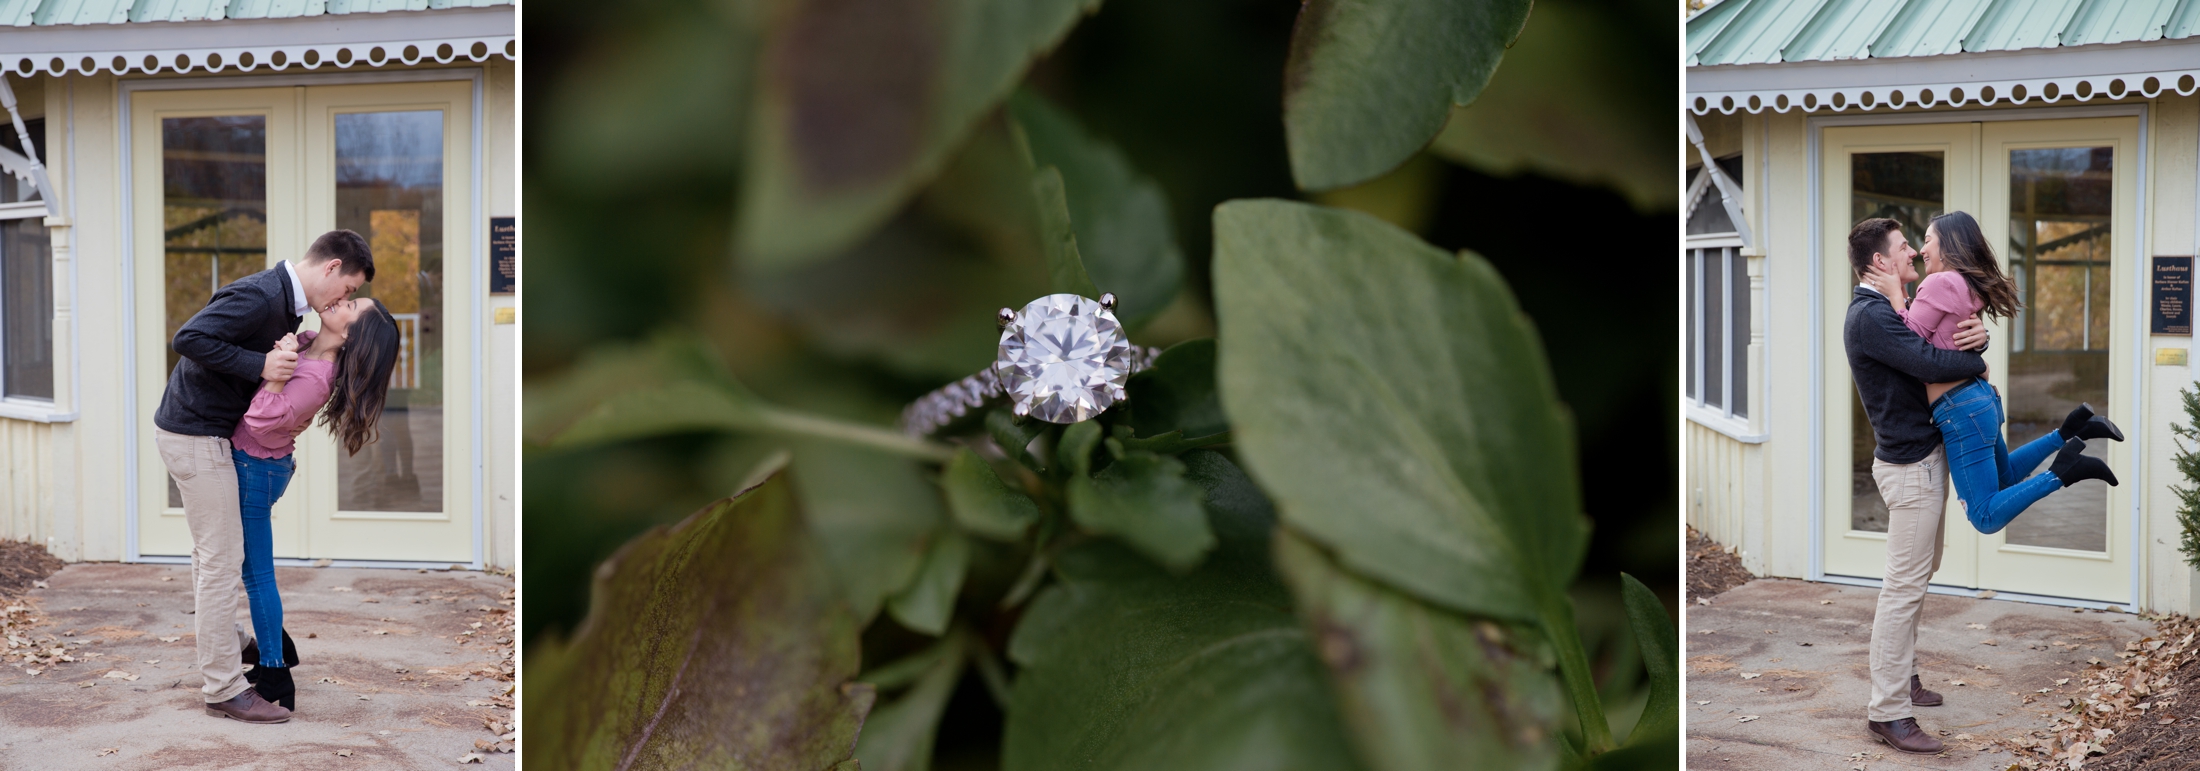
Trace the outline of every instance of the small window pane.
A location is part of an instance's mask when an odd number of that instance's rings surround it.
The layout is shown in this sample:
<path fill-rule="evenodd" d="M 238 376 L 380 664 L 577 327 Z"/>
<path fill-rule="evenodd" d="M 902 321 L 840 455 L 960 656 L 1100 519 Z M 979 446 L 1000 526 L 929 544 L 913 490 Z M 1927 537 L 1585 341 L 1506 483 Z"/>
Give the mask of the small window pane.
<path fill-rule="evenodd" d="M 1685 380 L 1684 395 L 1691 400 L 1701 401 L 1698 389 L 1699 343 L 1697 339 L 1698 319 L 1700 312 L 1698 284 L 1703 249 L 1686 250 L 1683 268 L 1686 299 L 1685 306 L 1684 366 Z"/>
<path fill-rule="evenodd" d="M 0 203 L 16 203 L 30 201 L 39 197 L 33 185 L 11 173 L 0 173 Z M 32 139 L 37 159 L 44 165 L 50 165 L 46 153 L 46 143 L 43 119 L 24 120 L 25 127 Z M 0 146 L 18 154 L 25 154 L 11 121 L 0 117 Z"/>
<path fill-rule="evenodd" d="M 39 218 L 0 219 L 0 380 L 6 396 L 52 400 L 54 394 L 52 324 L 54 314 L 50 248 L 47 230 Z"/>
<path fill-rule="evenodd" d="M 1725 274 L 1721 254 L 1724 250 L 1708 252 L 1703 272 L 1703 349 L 1704 405 L 1715 408 L 1724 408 L 1723 379 L 1725 356 Z"/>
<path fill-rule="evenodd" d="M 1737 249 L 1730 248 L 1726 250 L 1729 267 L 1729 286 L 1732 292 L 1730 337 L 1730 352 L 1728 374 L 1733 415 L 1747 417 L 1748 380 L 1747 349 L 1750 337 L 1751 312 L 1746 259 Z"/>

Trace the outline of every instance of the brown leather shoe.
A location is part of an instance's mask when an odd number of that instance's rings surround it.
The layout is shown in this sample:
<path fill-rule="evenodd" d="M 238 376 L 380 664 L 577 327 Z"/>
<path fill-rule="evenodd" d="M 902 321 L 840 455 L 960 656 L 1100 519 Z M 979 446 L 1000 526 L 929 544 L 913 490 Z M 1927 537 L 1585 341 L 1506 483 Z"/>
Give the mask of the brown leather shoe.
<path fill-rule="evenodd" d="M 1913 675 L 1911 679 L 1910 697 L 1913 705 L 1921 707 L 1932 707 L 1941 706 L 1945 701 L 1941 694 L 1927 689 L 1922 686 L 1919 676 Z"/>
<path fill-rule="evenodd" d="M 1868 729 L 1877 739 L 1902 752 L 1917 754 L 1938 754 L 1944 749 L 1944 743 L 1920 730 L 1914 718 L 1904 718 L 1890 722 L 1868 721 Z"/>
<path fill-rule="evenodd" d="M 268 702 L 253 689 L 248 688 L 237 696 L 225 702 L 206 704 L 208 715 L 229 718 L 249 723 L 269 724 L 286 722 L 291 719 L 291 711 Z"/>

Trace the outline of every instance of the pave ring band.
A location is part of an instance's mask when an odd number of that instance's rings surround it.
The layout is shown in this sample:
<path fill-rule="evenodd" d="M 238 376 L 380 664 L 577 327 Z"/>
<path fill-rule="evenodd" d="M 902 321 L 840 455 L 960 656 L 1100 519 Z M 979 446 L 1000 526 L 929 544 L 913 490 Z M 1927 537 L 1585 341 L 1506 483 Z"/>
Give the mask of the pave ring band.
<path fill-rule="evenodd" d="M 1005 397 L 1017 418 L 1031 417 L 1057 424 L 1077 423 L 1092 418 L 1125 399 L 1128 376 L 1149 366 L 1160 349 L 1130 344 L 1113 312 L 1116 297 L 1106 292 L 1097 301 L 1074 294 L 1053 294 L 1032 301 L 1019 311 L 1001 308 L 996 318 L 1002 331 L 995 361 L 989 368 L 936 390 L 914 401 L 902 412 L 901 429 L 911 436 L 927 436 L 996 398 Z"/>

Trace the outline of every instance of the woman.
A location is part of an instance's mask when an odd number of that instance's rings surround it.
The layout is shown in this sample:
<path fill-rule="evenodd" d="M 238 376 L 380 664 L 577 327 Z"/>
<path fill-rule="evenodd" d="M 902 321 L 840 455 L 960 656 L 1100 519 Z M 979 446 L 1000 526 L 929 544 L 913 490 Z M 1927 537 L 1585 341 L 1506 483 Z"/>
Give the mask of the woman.
<path fill-rule="evenodd" d="M 2104 461 L 2083 454 L 2086 439 L 2124 440 L 2120 430 L 2105 417 L 2095 415 L 2087 403 L 2068 413 L 2062 427 L 2011 452 L 2002 439 L 2003 409 L 2000 396 L 1983 375 L 1965 382 L 1925 384 L 1935 424 L 1942 432 L 1951 479 L 1974 527 L 1985 534 L 1998 532 L 2041 497 L 2086 479 L 2100 479 L 2114 486 L 2117 481 Z M 2013 282 L 2003 274 L 1974 217 L 1959 211 L 1933 218 L 1927 230 L 1922 253 L 1927 273 L 1914 300 L 1906 301 L 1899 277 L 1876 270 L 1868 271 L 1867 280 L 1887 298 L 1911 329 L 1940 349 L 1956 350 L 1953 339 L 1958 323 L 1978 313 L 2009 319 L 2022 307 Z M 2020 476 L 2053 453 L 2057 457 L 2048 471 L 2026 478 Z"/>
<path fill-rule="evenodd" d="M 263 699 L 295 710 L 295 687 L 289 668 L 299 662 L 293 640 L 282 629 L 282 610 L 272 564 L 271 508 L 284 492 L 294 472 L 294 438 L 312 422 L 316 412 L 350 455 L 373 440 L 399 350 L 400 335 L 394 318 L 374 299 L 353 299 L 338 303 L 319 314 L 321 331 L 301 333 L 306 346 L 290 381 L 264 381 L 232 439 L 233 457 L 240 486 L 245 552 L 243 574 L 254 630 L 254 642 L 244 647 L 244 662 L 257 667 L 246 675 Z M 279 350 L 297 351 L 302 336 L 292 335 L 276 343 Z M 280 650 L 256 642 L 281 638 Z"/>

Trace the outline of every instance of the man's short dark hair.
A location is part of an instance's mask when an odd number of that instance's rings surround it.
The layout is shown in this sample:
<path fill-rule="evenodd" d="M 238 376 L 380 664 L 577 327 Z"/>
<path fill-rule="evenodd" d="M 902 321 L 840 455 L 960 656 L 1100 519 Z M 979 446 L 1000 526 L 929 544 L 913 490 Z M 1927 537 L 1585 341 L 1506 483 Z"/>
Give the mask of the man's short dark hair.
<path fill-rule="evenodd" d="M 1889 234 L 1901 231 L 1901 224 L 1894 219 L 1881 217 L 1866 219 L 1856 224 L 1848 235 L 1849 255 L 1854 276 L 1861 277 L 1871 265 L 1873 254 L 1886 252 L 1889 242 Z"/>
<path fill-rule="evenodd" d="M 375 272 L 373 256 L 367 242 L 360 234 L 346 228 L 327 232 L 317 238 L 307 250 L 304 262 L 310 264 L 330 259 L 340 260 L 340 274 L 353 275 L 364 271 L 366 281 L 372 282 Z"/>

